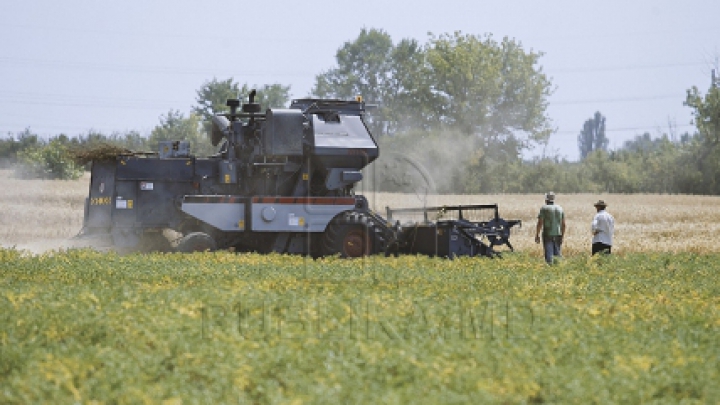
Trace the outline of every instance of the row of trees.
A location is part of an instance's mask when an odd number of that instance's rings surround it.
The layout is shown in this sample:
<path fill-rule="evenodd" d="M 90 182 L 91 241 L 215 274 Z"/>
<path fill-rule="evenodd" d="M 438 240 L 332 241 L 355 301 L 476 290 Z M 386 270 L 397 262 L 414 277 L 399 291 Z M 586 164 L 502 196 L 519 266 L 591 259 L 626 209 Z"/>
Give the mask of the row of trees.
<path fill-rule="evenodd" d="M 310 97 L 352 99 L 359 95 L 375 107 L 368 116 L 368 123 L 383 149 L 372 187 L 395 190 L 414 187 L 411 172 L 421 173 L 425 183 L 433 183 L 434 191 L 463 193 L 490 192 L 539 192 L 548 189 L 566 192 L 590 191 L 720 193 L 720 95 L 714 85 L 704 96 L 696 87 L 689 90 L 684 104 L 693 110 L 698 131 L 679 138 L 662 134 L 654 139 L 646 134 L 613 151 L 607 151 L 609 141 L 605 134 L 605 118 L 598 112 L 582 126 L 578 138 L 581 161 L 569 162 L 557 156 L 546 156 L 528 161 L 521 157 L 530 149 L 546 146 L 553 129 L 546 110 L 553 87 L 539 63 L 542 53 L 525 49 L 519 41 L 507 38 L 496 40 L 490 35 L 468 35 L 458 32 L 436 36 L 431 34 L 424 45 L 413 39 L 404 39 L 395 44 L 384 30 L 363 29 L 357 38 L 340 46 L 336 56 L 337 66 L 317 75 Z M 229 79 L 207 81 L 197 91 L 196 102 L 187 115 L 175 109 L 160 117 L 160 124 L 146 138 L 135 132 L 107 135 L 93 133 L 71 139 L 63 135 L 44 142 L 27 131 L 0 141 L 0 156 L 27 163 L 48 161 L 53 154 L 37 151 L 61 149 L 94 142 L 109 142 L 135 150 L 156 150 L 158 141 L 168 139 L 189 140 L 196 155 L 206 155 L 214 153 L 207 137 L 210 116 L 226 110 L 225 101 L 229 98 L 246 99 L 252 87 Z M 290 98 L 290 86 L 272 84 L 258 87 L 257 100 L 265 107 L 286 107 Z M 57 166 L 36 164 L 40 173 L 57 173 Z"/>
<path fill-rule="evenodd" d="M 459 193 L 541 193 L 550 189 L 565 193 L 592 192 L 720 194 L 720 169 L 717 159 L 706 158 L 702 163 L 697 157 L 706 153 L 703 137 L 686 134 L 675 140 L 665 135 L 653 138 L 648 132 L 625 143 L 622 148 L 612 151 L 600 149 L 592 151 L 581 161 L 573 162 L 555 157 L 538 158 L 531 160 L 496 159 L 496 163 L 481 171 L 477 158 L 472 158 L 464 165 L 454 164 L 450 155 L 465 155 L 462 135 L 446 133 L 422 138 L 422 142 L 417 143 L 417 135 L 405 135 L 381 138 L 381 159 L 373 165 L 364 188 L 388 191 Z M 45 141 L 27 130 L 17 136 L 0 139 L 0 162 L 4 167 L 13 164 L 18 174 L 25 177 L 74 179 L 79 177 L 86 168 L 76 163 L 71 156 L 73 151 L 97 144 L 111 144 L 133 150 L 151 150 L 152 139 L 133 132 L 106 135 L 94 132 L 71 138 L 61 135 Z M 161 134 L 165 127 L 159 125 L 155 134 Z M 713 170 L 715 174 L 702 171 L 700 167 Z M 430 151 L 423 155 L 417 151 Z"/>
<path fill-rule="evenodd" d="M 514 159 L 506 155 L 492 157 L 493 165 L 481 166 L 479 158 L 463 148 L 463 138 L 456 134 L 448 134 L 422 139 L 422 148 L 413 143 L 418 139 L 410 136 L 380 139 L 383 153 L 372 177 L 376 181 L 366 187 L 387 191 L 458 193 L 541 193 L 551 190 L 564 193 L 601 192 L 622 193 L 657 193 L 720 194 L 720 168 L 716 159 L 712 166 L 700 167 L 697 158 L 703 151 L 703 140 L 701 136 L 685 134 L 679 137 L 672 137 L 665 134 L 655 137 L 645 132 L 616 150 L 597 149 L 590 152 L 581 161 L 569 161 L 558 156 L 538 157 L 530 160 Z M 453 164 L 453 156 L 471 156 L 464 164 Z M 388 155 L 387 150 L 406 152 L 390 154 L 394 162 L 382 161 Z M 423 153 L 424 147 L 431 147 L 431 152 Z"/>
<path fill-rule="evenodd" d="M 5 138 L 0 140 L 0 168 L 14 168 L 17 176 L 25 178 L 60 179 L 78 179 L 87 168 L 75 159 L 75 152 L 100 144 L 109 144 L 132 150 L 144 150 L 150 140 L 134 130 L 123 134 L 119 133 L 107 135 L 97 132 L 91 131 L 84 135 L 69 137 L 63 134 L 47 139 L 40 137 L 28 128 L 17 134 L 10 134 Z"/>
<path fill-rule="evenodd" d="M 648 133 L 636 137 L 615 151 L 608 151 L 609 140 L 605 134 L 605 118 L 600 112 L 596 112 L 593 118 L 586 121 L 578 137 L 578 145 L 582 161 L 576 164 L 564 164 L 563 172 L 572 172 L 572 165 L 584 168 L 579 172 L 591 175 L 583 177 L 592 179 L 598 183 L 601 190 L 630 193 L 635 192 L 661 192 L 707 194 L 720 194 L 720 108 L 720 90 L 717 86 L 718 82 L 714 78 L 707 93 L 703 95 L 696 86 L 688 90 L 684 104 L 692 109 L 693 121 L 698 130 L 692 134 L 663 134 L 653 139 Z M 584 186 L 574 192 L 588 189 Z"/>
<path fill-rule="evenodd" d="M 190 142 L 192 152 L 199 156 L 208 156 L 217 152 L 208 139 L 209 121 L 213 114 L 227 110 L 225 103 L 228 98 L 246 98 L 252 89 L 246 84 L 241 86 L 231 78 L 226 80 L 213 79 L 203 84 L 197 92 L 196 104 L 187 115 L 177 110 L 171 110 L 159 117 L 159 123 L 147 137 L 136 131 L 122 133 L 104 134 L 91 130 L 87 134 L 71 137 L 63 134 L 46 139 L 35 134 L 28 128 L 18 134 L 8 134 L 5 139 L 0 139 L 0 167 L 15 167 L 17 176 L 27 178 L 62 179 L 78 179 L 86 168 L 74 159 L 75 153 L 100 145 L 110 145 L 134 151 L 157 151 L 159 142 L 165 140 L 184 140 Z M 290 87 L 275 84 L 259 87 L 258 102 L 270 107 L 281 107 L 287 105 Z"/>

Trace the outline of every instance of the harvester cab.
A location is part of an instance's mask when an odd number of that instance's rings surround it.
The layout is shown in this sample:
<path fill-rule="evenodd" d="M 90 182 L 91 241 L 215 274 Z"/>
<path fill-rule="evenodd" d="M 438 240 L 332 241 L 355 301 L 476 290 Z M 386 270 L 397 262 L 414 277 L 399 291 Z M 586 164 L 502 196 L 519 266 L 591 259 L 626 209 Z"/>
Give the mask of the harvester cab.
<path fill-rule="evenodd" d="M 354 193 L 354 187 L 363 177 L 362 169 L 379 157 L 379 149 L 364 120 L 366 106 L 362 100 L 308 99 L 293 100 L 288 109 L 270 108 L 263 112 L 253 89 L 244 105 L 237 99 L 228 100 L 229 113 L 215 115 L 211 121 L 210 142 L 220 150 L 214 156 L 198 157 L 191 155 L 187 141 L 162 142 L 157 153 L 130 153 L 94 160 L 82 234 L 86 236 L 102 236 L 114 248 L 121 251 L 154 250 L 183 252 L 222 249 L 246 251 L 293 253 L 320 256 L 338 254 L 346 258 L 379 253 L 434 253 L 407 247 L 418 246 L 417 239 L 425 238 L 429 247 L 448 229 L 458 229 L 449 248 L 435 253 L 442 256 L 465 255 L 493 256 L 498 239 L 509 246 L 509 229 L 520 221 L 505 221 L 503 234 L 486 223 L 460 222 L 426 223 L 403 230 L 370 209 L 366 198 Z"/>

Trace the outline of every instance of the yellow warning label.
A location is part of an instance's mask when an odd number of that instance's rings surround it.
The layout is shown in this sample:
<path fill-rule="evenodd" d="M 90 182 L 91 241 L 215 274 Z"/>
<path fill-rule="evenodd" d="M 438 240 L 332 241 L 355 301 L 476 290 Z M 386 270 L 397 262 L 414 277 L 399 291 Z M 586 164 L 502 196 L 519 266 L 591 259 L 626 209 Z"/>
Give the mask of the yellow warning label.
<path fill-rule="evenodd" d="M 245 221 L 243 220 L 239 220 L 238 224 L 238 228 L 242 230 L 244 230 L 245 226 Z"/>
<path fill-rule="evenodd" d="M 309 174 L 307 173 L 303 173 L 302 178 L 305 181 L 309 180 Z"/>
<path fill-rule="evenodd" d="M 224 177 L 224 183 L 228 184 L 232 181 L 231 180 L 230 174 L 225 174 Z"/>
<path fill-rule="evenodd" d="M 90 199 L 90 205 L 110 205 L 111 201 L 110 197 L 96 197 Z"/>
<path fill-rule="evenodd" d="M 133 200 L 127 200 L 127 208 L 129 209 L 133 209 Z"/>
<path fill-rule="evenodd" d="M 304 226 L 305 224 L 305 222 L 304 217 L 300 217 L 298 220 L 298 225 L 300 226 Z"/>

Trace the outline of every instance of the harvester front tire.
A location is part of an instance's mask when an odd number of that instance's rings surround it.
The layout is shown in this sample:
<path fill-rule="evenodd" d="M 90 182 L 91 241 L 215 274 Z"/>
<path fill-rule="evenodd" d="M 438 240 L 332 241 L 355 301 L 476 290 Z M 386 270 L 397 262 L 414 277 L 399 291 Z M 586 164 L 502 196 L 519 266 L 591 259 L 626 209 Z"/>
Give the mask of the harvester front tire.
<path fill-rule="evenodd" d="M 346 212 L 333 219 L 329 224 L 325 232 L 322 236 L 321 246 L 323 255 L 326 256 L 339 254 L 342 258 L 353 258 L 366 256 L 380 252 L 384 249 L 382 236 L 373 226 L 372 222 L 367 216 L 362 213 L 356 212 Z"/>
<path fill-rule="evenodd" d="M 208 234 L 201 232 L 194 232 L 186 235 L 179 240 L 176 250 L 179 252 L 187 253 L 198 252 L 213 251 L 217 250 L 217 245 L 214 239 Z"/>

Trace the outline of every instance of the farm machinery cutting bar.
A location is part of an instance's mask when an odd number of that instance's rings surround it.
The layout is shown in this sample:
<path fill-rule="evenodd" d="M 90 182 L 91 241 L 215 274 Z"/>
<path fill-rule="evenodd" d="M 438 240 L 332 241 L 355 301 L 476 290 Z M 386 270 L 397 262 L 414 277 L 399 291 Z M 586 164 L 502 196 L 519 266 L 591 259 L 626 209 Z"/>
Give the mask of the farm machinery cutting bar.
<path fill-rule="evenodd" d="M 365 197 L 354 194 L 354 185 L 363 179 L 362 169 L 379 157 L 379 147 L 364 122 L 365 103 L 360 100 L 301 99 L 293 101 L 288 109 L 268 109 L 262 113 L 253 91 L 245 105 L 236 99 L 227 100 L 230 112 L 212 117 L 211 143 L 219 148 L 218 154 L 207 157 L 193 157 L 187 141 L 161 141 L 157 152 L 99 154 L 93 161 L 89 191 L 85 206 L 84 225 L 80 237 L 106 241 L 108 247 L 121 251 L 178 251 L 183 252 L 228 249 L 239 251 L 294 253 L 314 256 L 337 255 L 353 257 L 382 253 L 418 253 L 445 256 L 477 255 L 492 256 L 494 246 L 505 244 L 510 248 L 510 229 L 520 221 L 504 221 L 499 217 L 496 205 L 425 208 L 425 220 L 412 226 L 391 223 L 391 218 L 404 210 L 388 210 L 388 220 L 372 211 Z M 492 207 L 494 214 L 486 220 L 470 220 L 466 213 Z M 429 221 L 428 212 L 458 212 L 458 218 L 452 220 L 440 219 L 433 223 Z"/>
<path fill-rule="evenodd" d="M 506 245 L 510 251 L 514 249 L 509 239 L 512 226 L 521 225 L 521 220 L 505 220 L 500 217 L 497 203 L 484 205 L 466 205 L 431 207 L 394 209 L 386 206 L 386 214 L 389 222 L 393 221 L 395 217 L 406 215 L 422 215 L 421 221 L 415 218 L 403 226 L 397 223 L 396 228 L 401 229 L 397 248 L 398 253 L 421 254 L 446 257 L 459 256 L 482 256 L 491 257 L 500 254 L 494 250 L 495 246 Z"/>

